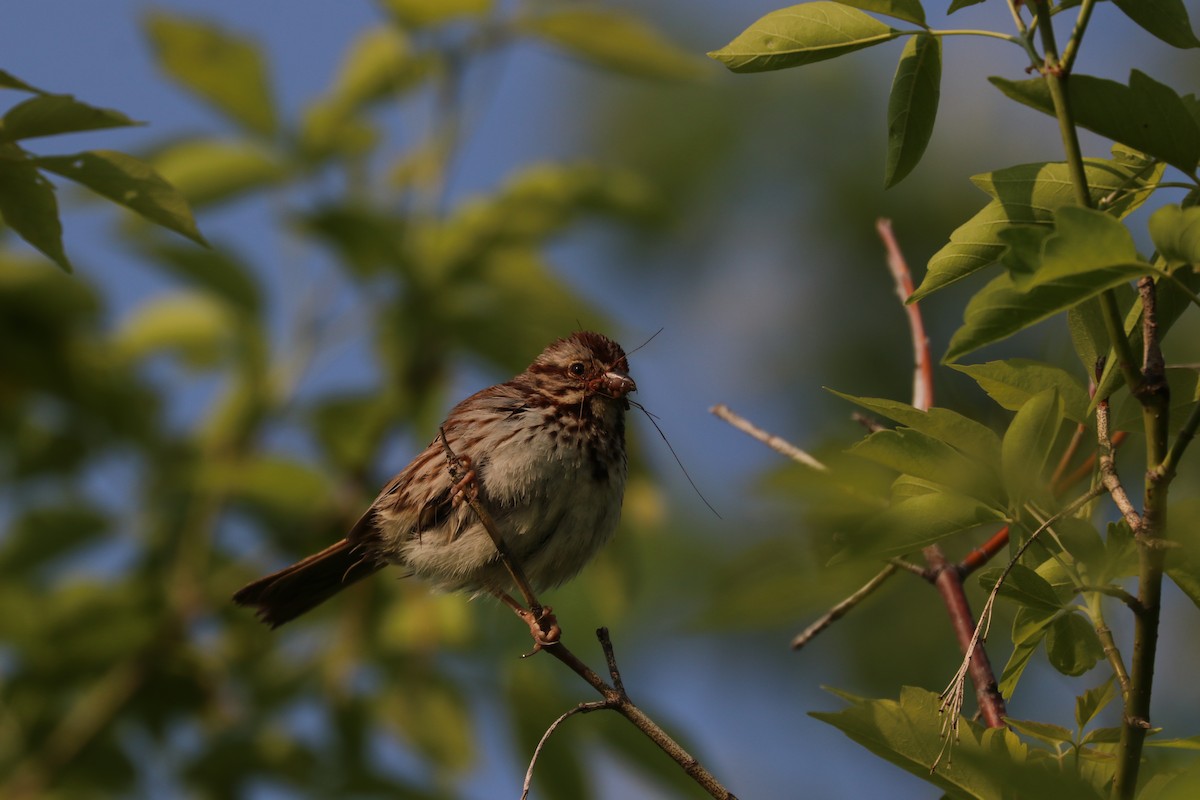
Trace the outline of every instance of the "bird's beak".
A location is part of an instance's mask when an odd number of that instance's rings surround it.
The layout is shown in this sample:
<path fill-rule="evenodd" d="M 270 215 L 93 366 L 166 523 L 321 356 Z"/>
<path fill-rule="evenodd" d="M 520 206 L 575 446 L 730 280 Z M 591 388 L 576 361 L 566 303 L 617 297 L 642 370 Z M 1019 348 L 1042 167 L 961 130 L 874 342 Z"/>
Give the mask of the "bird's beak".
<path fill-rule="evenodd" d="M 624 397 L 629 393 L 637 390 L 637 386 L 633 379 L 627 375 L 614 371 L 610 371 L 605 373 L 601 379 L 601 384 L 605 393 L 616 400 Z"/>

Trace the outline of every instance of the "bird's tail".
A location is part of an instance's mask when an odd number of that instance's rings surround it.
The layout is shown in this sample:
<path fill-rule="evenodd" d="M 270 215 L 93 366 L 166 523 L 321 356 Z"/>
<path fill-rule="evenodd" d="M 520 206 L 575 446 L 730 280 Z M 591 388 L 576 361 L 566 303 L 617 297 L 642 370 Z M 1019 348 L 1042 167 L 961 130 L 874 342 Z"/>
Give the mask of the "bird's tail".
<path fill-rule="evenodd" d="M 252 582 L 234 594 L 233 600 L 240 605 L 254 607 L 259 618 L 273 629 L 312 609 L 346 587 L 377 572 L 386 564 L 346 538 L 321 551 L 279 571 Z"/>

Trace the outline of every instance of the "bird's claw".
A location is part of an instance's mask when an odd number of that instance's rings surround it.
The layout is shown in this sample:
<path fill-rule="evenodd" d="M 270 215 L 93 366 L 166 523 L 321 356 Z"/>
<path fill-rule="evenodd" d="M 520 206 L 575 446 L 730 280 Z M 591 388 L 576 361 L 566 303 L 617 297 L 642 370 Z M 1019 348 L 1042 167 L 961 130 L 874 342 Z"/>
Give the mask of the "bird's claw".
<path fill-rule="evenodd" d="M 452 485 L 450 493 L 453 507 L 457 507 L 467 499 L 474 499 L 478 496 L 477 473 L 472 467 L 468 456 L 460 455 L 459 460 L 465 470 L 461 478 Z"/>
<path fill-rule="evenodd" d="M 527 658 L 547 647 L 557 643 L 561 640 L 562 631 L 550 606 L 543 606 L 537 614 L 531 611 L 522 611 L 521 616 L 529 626 L 530 632 L 534 642 L 534 646 L 530 652 L 526 653 L 522 657 Z"/>

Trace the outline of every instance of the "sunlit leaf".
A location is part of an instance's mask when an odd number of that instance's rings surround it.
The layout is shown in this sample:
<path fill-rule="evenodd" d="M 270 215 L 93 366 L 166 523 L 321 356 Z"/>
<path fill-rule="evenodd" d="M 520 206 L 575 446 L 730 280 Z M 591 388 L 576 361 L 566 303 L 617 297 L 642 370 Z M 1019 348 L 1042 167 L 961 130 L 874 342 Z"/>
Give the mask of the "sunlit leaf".
<path fill-rule="evenodd" d="M 885 15 L 920 25 L 926 25 L 925 12 L 919 0 L 836 0 L 842 4 L 851 6 L 862 10 Z"/>
<path fill-rule="evenodd" d="M 101 150 L 84 152 L 65 156 L 44 156 L 33 159 L 34 164 L 81 184 L 101 195 L 136 212 L 148 220 L 201 244 L 206 244 L 197 228 L 191 210 L 182 194 L 166 181 L 148 164 L 136 158 L 118 152 Z"/>
<path fill-rule="evenodd" d="M 1064 607 L 1064 603 L 1050 584 L 1034 570 L 1019 563 L 1013 565 L 998 592 L 1000 596 L 1015 601 L 1021 605 L 1040 612 L 1053 613 L 1060 611 Z M 985 590 L 990 592 L 1003 572 L 999 567 L 982 573 L 979 577 L 980 584 Z"/>
<path fill-rule="evenodd" d="M 1148 223 L 1150 235 L 1160 256 L 1172 265 L 1200 263 L 1200 206 L 1194 206 L 1184 209 L 1176 205 L 1168 205 L 1161 208 L 1151 216 Z"/>
<path fill-rule="evenodd" d="M 344 114 L 381 100 L 394 97 L 414 87 L 434 69 L 436 62 L 414 48 L 409 38 L 393 26 L 380 26 L 367 30 L 356 39 L 347 50 L 332 88 L 324 97 L 324 102 L 330 103 Z"/>
<path fill-rule="evenodd" d="M 179 191 L 194 206 L 217 202 L 251 191 L 271 186 L 281 180 L 286 173 L 276 156 L 269 151 L 247 142 L 200 139 L 183 141 L 172 145 L 155 155 L 152 162 L 159 174 Z"/>
<path fill-rule="evenodd" d="M 990 488 L 989 472 L 983 465 L 973 462 L 956 449 L 933 437 L 908 428 L 876 431 L 850 449 L 850 453 L 866 458 L 910 476 L 935 484 L 939 484 L 980 498 L 986 502 L 995 498 Z"/>
<path fill-rule="evenodd" d="M 857 10 L 834 2 L 819 1 L 801 4 L 770 12 L 758 20 L 724 47 L 708 54 L 734 72 L 756 72 L 802 66 L 836 57 L 897 38 L 900 32 Z"/>
<path fill-rule="evenodd" d="M 1039 286 L 1027 292 L 1017 290 L 1010 274 L 1003 274 L 992 280 L 969 301 L 964 314 L 964 324 L 953 336 L 943 361 L 949 363 L 975 350 L 1004 339 L 1113 287 L 1126 283 L 1142 274 L 1145 265 L 1130 264 L 1106 268 Z"/>
<path fill-rule="evenodd" d="M 1169 87 L 1156 81 L 1138 70 L 1132 70 L 1128 86 L 1109 80 L 1073 73 L 1066 87 L 1076 125 L 1160 159 L 1188 173 L 1194 172 L 1200 159 L 1200 127 L 1179 96 Z M 1012 99 L 1053 116 L 1055 112 L 1047 81 L 1041 78 L 1017 81 L 994 77 L 989 80 Z"/>
<path fill-rule="evenodd" d="M 890 187 L 901 181 L 919 162 L 932 135 L 940 96 L 941 64 L 941 40 L 935 36 L 919 35 L 911 38 L 905 46 L 893 82 L 888 103 L 888 149 L 884 181 L 885 187 Z"/>
<path fill-rule="evenodd" d="M 1073 735 L 1071 731 L 1061 726 L 1043 722 L 1019 720 L 1008 717 L 1004 721 L 1009 726 L 1019 732 L 1053 745 L 1073 742 Z"/>
<path fill-rule="evenodd" d="M 10 108 L 0 119 L 0 141 L 11 141 L 37 137 L 136 125 L 142 124 L 132 120 L 119 111 L 91 106 L 68 95 L 44 94 L 29 99 Z"/>
<path fill-rule="evenodd" d="M 334 505 L 329 478 L 316 469 L 298 461 L 271 455 L 256 455 L 231 462 L 213 462 L 204 464 L 198 477 L 200 484 L 209 491 L 226 494 L 233 500 L 255 506 L 285 519 L 313 521 L 328 513 Z"/>
<path fill-rule="evenodd" d="M 1000 440 L 993 431 L 981 423 L 952 410 L 935 407 L 923 412 L 907 403 L 879 398 L 857 397 L 830 390 L 833 394 L 870 411 L 944 442 L 984 463 L 998 464 L 1000 455 Z"/>
<path fill-rule="evenodd" d="M 234 325 L 228 307 L 211 297 L 196 293 L 162 296 L 144 304 L 126 318 L 116 333 L 114 344 L 127 359 L 136 360 L 165 351 L 178 353 L 186 364 L 194 368 L 207 368 L 218 364 L 228 352 L 231 331 Z"/>
<path fill-rule="evenodd" d="M 994 199 L 969 220 L 953 232 L 949 243 L 941 248 L 928 262 L 927 274 L 908 302 L 914 302 L 977 271 L 996 264 L 1007 246 L 999 234 L 1014 225 L 1032 224 L 1050 225 L 1056 209 L 1076 203 L 1069 173 L 1064 163 L 1036 163 L 1017 166 L 973 177 L 972 181 Z M 1106 210 L 1119 219 L 1145 202 L 1150 193 L 1141 186 L 1152 187 L 1160 179 L 1165 165 L 1144 158 L 1140 159 L 1121 156 L 1113 160 L 1085 159 L 1085 172 L 1093 201 L 1109 200 Z"/>
<path fill-rule="evenodd" d="M 381 0 L 381 4 L 400 24 L 415 28 L 435 26 L 461 17 L 483 17 L 493 8 L 493 0 Z"/>
<path fill-rule="evenodd" d="M 1087 417 L 1089 399 L 1086 389 L 1077 377 L 1057 366 L 1027 359 L 1016 358 L 973 365 L 950 365 L 953 369 L 968 375 L 1001 407 L 1013 411 L 1020 409 L 1030 397 L 1052 388 L 1057 389 L 1063 400 L 1065 416 L 1076 422 L 1084 422 Z"/>
<path fill-rule="evenodd" d="M 1063 403 L 1056 387 L 1034 394 L 1019 409 L 1003 438 L 1001 459 L 1003 476 L 1009 493 L 1010 503 L 1018 505 L 1031 495 L 1038 497 L 1047 493 L 1045 470 L 1063 422 Z"/>
<path fill-rule="evenodd" d="M 1003 517 L 983 503 L 973 498 L 947 492 L 940 492 L 906 498 L 870 519 L 857 536 L 861 539 L 863 548 L 882 555 L 899 555 L 916 551 L 929 544 L 951 535 L 987 524 L 1003 521 Z"/>
<path fill-rule="evenodd" d="M 518 30 L 554 45 L 567 53 L 604 68 L 637 76 L 667 79 L 689 79 L 700 74 L 703 63 L 667 40 L 637 17 L 609 8 L 576 5 L 563 7 L 551 7 L 534 15 L 518 18 Z"/>
<path fill-rule="evenodd" d="M 145 17 L 146 31 L 164 71 L 188 89 L 247 130 L 262 135 L 273 135 L 278 124 L 268 77 L 266 62 L 257 43 L 246 37 L 238 36 L 214 24 L 154 10 Z"/>

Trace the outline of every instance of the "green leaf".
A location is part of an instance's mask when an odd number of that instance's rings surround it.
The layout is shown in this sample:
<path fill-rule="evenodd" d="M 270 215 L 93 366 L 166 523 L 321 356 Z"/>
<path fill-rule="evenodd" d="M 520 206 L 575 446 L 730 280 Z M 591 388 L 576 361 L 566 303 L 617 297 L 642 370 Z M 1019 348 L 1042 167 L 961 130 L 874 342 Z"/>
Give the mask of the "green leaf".
<path fill-rule="evenodd" d="M 923 689 L 903 687 L 898 701 L 864 699 L 840 692 L 834 692 L 849 704 L 849 708 L 837 713 L 817 712 L 810 715 L 834 726 L 850 738 L 877 755 L 935 786 L 949 798 L 1053 797 L 1100 798 L 1100 792 L 1071 772 L 1061 770 L 1055 760 L 1031 757 L 1030 749 L 1012 732 L 1006 729 L 984 729 L 965 720 L 958 720 L 959 739 L 955 742 L 952 762 L 945 758 L 943 738 L 940 734 L 945 724 L 938 695 Z"/>
<path fill-rule="evenodd" d="M 850 448 L 849 452 L 891 468 L 899 472 L 937 484 L 955 477 L 952 473 L 971 469 L 975 466 L 959 451 L 936 438 L 912 429 L 902 427 L 873 432 Z"/>
<path fill-rule="evenodd" d="M 1073 73 L 1068 84 L 1068 96 L 1076 124 L 1093 132 L 1165 161 L 1187 173 L 1193 172 L 1200 161 L 1200 127 L 1179 96 L 1169 87 L 1154 80 L 1138 70 L 1132 70 L 1128 87 L 1113 81 Z M 1047 82 L 1042 78 L 1014 81 L 993 77 L 989 81 L 1011 98 L 1051 116 L 1055 113 Z"/>
<path fill-rule="evenodd" d="M 1080 746 L 1092 744 L 1115 744 L 1120 741 L 1122 734 L 1122 728 L 1118 727 L 1107 727 L 1105 728 L 1097 728 L 1087 733 L 1080 742 Z M 1148 739 L 1145 745 L 1151 745 L 1156 742 Z"/>
<path fill-rule="evenodd" d="M 1115 698 L 1116 694 L 1114 677 L 1110 676 L 1106 681 L 1099 686 L 1088 690 L 1076 698 L 1075 711 L 1075 718 L 1078 728 L 1082 730 Z"/>
<path fill-rule="evenodd" d="M 381 4 L 397 22 L 404 26 L 413 28 L 434 27 L 461 17 L 484 17 L 493 7 L 493 0 L 381 0 Z"/>
<path fill-rule="evenodd" d="M 1064 603 L 1049 582 L 1034 570 L 1019 563 L 1013 566 L 997 592 L 1001 596 L 1013 600 L 1023 606 L 1036 611 L 1052 614 L 1064 609 Z M 987 592 L 992 591 L 1003 572 L 1002 568 L 993 568 L 979 575 L 980 586 Z"/>
<path fill-rule="evenodd" d="M 1000 455 L 1000 440 L 994 432 L 981 423 L 948 409 L 934 407 L 924 412 L 906 403 L 879 398 L 857 397 L 828 389 L 833 394 L 870 411 L 946 443 L 985 464 L 998 463 Z"/>
<path fill-rule="evenodd" d="M 854 7 L 862 10 L 881 14 L 923 26 L 926 24 L 925 12 L 919 0 L 836 0 L 841 4 Z"/>
<path fill-rule="evenodd" d="M 155 267 L 183 279 L 192 285 L 210 292 L 241 312 L 251 316 L 257 316 L 263 307 L 262 291 L 251 268 L 237 256 L 236 252 L 229 244 L 209 249 L 200 249 L 188 246 L 143 241 L 139 243 L 147 257 Z"/>
<path fill-rule="evenodd" d="M 1015 730 L 1054 746 L 1060 744 L 1073 742 L 1074 738 L 1071 731 L 1061 726 L 1042 722 L 1018 720 L 1009 717 L 1004 719 L 1007 725 Z"/>
<path fill-rule="evenodd" d="M 1131 235 L 1122 223 L 1106 213 L 1078 206 L 1064 206 L 1055 213 L 1054 232 L 1045 239 L 1042 246 L 1042 259 L 1038 269 L 1021 288 L 1029 288 L 1114 267 L 1134 266 L 1148 273 L 1151 267 L 1139 257 Z"/>
<path fill-rule="evenodd" d="M 46 156 L 33 159 L 34 164 L 88 187 L 97 193 L 136 212 L 148 220 L 203 245 L 207 244 L 196 227 L 191 210 L 182 194 L 160 176 L 149 164 L 119 152 L 100 150 L 64 156 Z"/>
<path fill-rule="evenodd" d="M 1152 3 L 1141 0 L 1114 0 L 1114 4 L 1133 21 L 1144 29 L 1164 42 L 1178 48 L 1189 48 L 1200 47 L 1200 42 L 1192 31 L 1186 8 L 1182 0 L 1156 0 Z"/>
<path fill-rule="evenodd" d="M 992 280 L 970 300 L 964 314 L 964 324 L 953 336 L 943 360 L 948 363 L 985 346 L 1002 340 L 1041 321 L 1070 308 L 1108 289 L 1125 283 L 1143 273 L 1144 265 L 1120 265 L 1038 286 L 1028 292 L 1017 290 L 1010 274 L 1003 274 Z"/>
<path fill-rule="evenodd" d="M 258 455 L 234 462 L 205 462 L 198 475 L 198 483 L 207 490 L 226 494 L 232 499 L 266 511 L 283 519 L 311 522 L 329 513 L 333 507 L 333 498 L 328 477 L 309 465 L 273 455 Z"/>
<path fill-rule="evenodd" d="M 1011 411 L 1019 410 L 1031 397 L 1049 389 L 1057 389 L 1063 401 L 1065 415 L 1074 422 L 1086 422 L 1089 399 L 1086 388 L 1075 376 L 1059 367 L 1032 360 L 1015 358 L 972 365 L 951 365 L 952 368 L 969 376 L 1001 407 Z"/>
<path fill-rule="evenodd" d="M 981 4 L 985 0 L 953 0 L 948 9 L 946 14 L 951 14 L 963 8 L 969 7 L 974 5 Z"/>
<path fill-rule="evenodd" d="M 979 771 L 962 768 L 959 757 L 963 750 L 979 749 L 982 738 L 979 728 L 965 719 L 959 720 L 960 740 L 956 745 L 954 768 L 931 771 L 929 767 L 937 761 L 942 747 L 940 732 L 944 721 L 940 712 L 940 698 L 934 693 L 913 687 L 902 687 L 899 700 L 871 700 L 836 691 L 836 695 L 849 703 L 849 707 L 839 712 L 810 712 L 810 716 L 834 726 L 847 736 L 880 757 L 932 784 L 953 797 L 999 797 L 1003 786 Z M 1016 736 L 1004 730 L 1000 735 Z"/>
<path fill-rule="evenodd" d="M 607 8 L 574 6 L 550 10 L 518 19 L 518 30 L 552 44 L 569 54 L 603 68 L 636 76 L 665 79 L 692 79 L 701 73 L 701 62 L 689 53 L 677 47 L 636 17 Z"/>
<path fill-rule="evenodd" d="M 73 271 L 62 246 L 62 232 L 54 186 L 24 157 L 24 153 L 13 145 L 1 145 L 0 150 L 0 216 L 7 225 L 28 243 L 68 272 Z"/>
<path fill-rule="evenodd" d="M 1151 238 L 1161 257 L 1171 266 L 1200 263 L 1200 206 L 1194 206 L 1184 209 L 1177 205 L 1167 205 L 1157 210 L 1150 218 L 1148 224 Z"/>
<path fill-rule="evenodd" d="M 172 185 L 194 206 L 222 201 L 244 193 L 276 184 L 285 177 L 286 172 L 271 152 L 247 142 L 202 139 L 179 142 L 160 152 L 153 159 L 153 165 L 161 176 Z"/>
<path fill-rule="evenodd" d="M 888 153 L 885 168 L 885 188 L 889 188 L 902 180 L 919 162 L 931 137 L 939 103 L 942 57 L 940 39 L 934 36 L 918 35 L 911 38 L 904 48 L 893 82 L 888 104 Z"/>
<path fill-rule="evenodd" d="M 771 12 L 758 20 L 723 48 L 707 54 L 735 72 L 757 72 L 802 66 L 837 57 L 896 38 L 902 34 L 866 14 L 834 2 L 808 2 Z"/>
<path fill-rule="evenodd" d="M 948 492 L 940 492 L 910 497 L 894 504 L 869 520 L 855 536 L 855 542 L 873 554 L 888 555 L 899 555 L 916 551 L 929 544 L 951 535 L 987 524 L 1005 521 L 1001 515 L 976 499 Z"/>
<path fill-rule="evenodd" d="M 0 88 L 11 89 L 38 94 L 50 94 L 25 82 L 4 70 L 0 70 Z"/>
<path fill-rule="evenodd" d="M 1073 346 L 1085 371 L 1092 380 L 1096 378 L 1096 370 L 1100 357 L 1106 355 L 1109 349 L 1108 336 L 1099 299 L 1094 298 L 1074 306 L 1068 310 L 1068 326 Z M 1091 409 L 1089 400 L 1089 414 Z"/>
<path fill-rule="evenodd" d="M 1073 613 L 1061 617 L 1055 620 L 1048 629 L 1046 641 L 1047 655 L 1052 666 L 1064 675 L 1077 676 L 1090 670 L 1103 656 L 1103 649 L 1093 627 L 1082 615 Z"/>
<path fill-rule="evenodd" d="M 397 416 L 395 404 L 377 391 L 365 394 L 343 395 L 325 398 L 312 410 L 312 433 L 329 459 L 348 474 L 358 474 L 369 468 L 384 441 L 384 433 Z"/>
<path fill-rule="evenodd" d="M 1029 497 L 1040 497 L 1049 493 L 1045 478 L 1045 469 L 1063 422 L 1063 405 L 1057 388 L 1049 388 L 1031 397 L 1019 409 L 1003 438 L 1001 457 L 1002 471 L 1011 504 L 1016 508 Z"/>
<path fill-rule="evenodd" d="M 1040 635 L 1031 636 L 1021 640 L 1014 639 L 1014 648 L 998 682 L 998 688 L 1003 697 L 1011 700 L 1014 696 L 1017 686 L 1022 675 L 1041 643 L 1045 626 L 1050 623 L 1047 617 L 1039 617 L 1045 621 L 1041 627 L 1037 629 Z M 1017 620 L 1029 610 L 1023 608 L 1018 610 Z"/>
<path fill-rule="evenodd" d="M 333 86 L 321 101 L 340 115 L 346 115 L 376 102 L 394 98 L 415 87 L 435 70 L 436 62 L 413 47 L 409 37 L 392 26 L 379 26 L 366 31 L 354 40 L 343 59 Z"/>
<path fill-rule="evenodd" d="M 154 10 L 145 17 L 145 28 L 163 70 L 181 84 L 248 131 L 266 136 L 275 134 L 277 126 L 276 113 L 268 79 L 266 62 L 256 42 L 248 38 L 240 37 L 212 24 Z"/>
<path fill-rule="evenodd" d="M 123 321 L 114 338 L 114 345 L 125 358 L 137 360 L 165 351 L 177 352 L 188 366 L 195 368 L 212 367 L 220 362 L 230 346 L 230 335 L 234 325 L 228 307 L 210 296 L 197 293 L 186 293 L 160 297 L 137 308 Z"/>
<path fill-rule="evenodd" d="M 122 113 L 111 109 L 94 107 L 79 101 L 70 95 L 44 94 L 29 99 L 10 108 L 0 119 L 0 141 L 13 141 L 30 138 L 143 124 L 132 120 Z"/>
<path fill-rule="evenodd" d="M 996 483 L 986 466 L 970 460 L 958 450 L 929 435 L 907 428 L 874 432 L 851 448 L 849 452 L 937 486 L 942 486 L 976 497 L 986 503 L 1000 501 L 992 485 Z"/>
<path fill-rule="evenodd" d="M 952 233 L 949 243 L 941 248 L 929 261 L 925 278 L 908 301 L 914 302 L 997 262 L 1008 246 L 1001 233 L 1016 225 L 1050 225 L 1058 208 L 1076 204 L 1070 176 L 1064 163 L 1035 163 L 1012 167 L 972 177 L 972 182 L 995 199 Z M 1117 218 L 1122 218 L 1143 203 L 1162 175 L 1165 166 L 1149 160 L 1121 156 L 1112 160 L 1085 159 L 1085 172 L 1093 202 L 1097 203 L 1110 197 L 1114 198 L 1105 208 Z"/>

